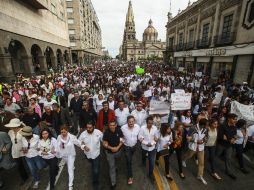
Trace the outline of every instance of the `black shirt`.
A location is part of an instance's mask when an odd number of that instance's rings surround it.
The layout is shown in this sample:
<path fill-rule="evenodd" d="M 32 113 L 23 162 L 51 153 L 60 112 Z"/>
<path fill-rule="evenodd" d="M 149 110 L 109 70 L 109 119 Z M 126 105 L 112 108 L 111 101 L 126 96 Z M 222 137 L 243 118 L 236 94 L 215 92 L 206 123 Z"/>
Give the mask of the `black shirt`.
<path fill-rule="evenodd" d="M 42 121 L 45 121 L 51 124 L 52 126 L 53 121 L 53 117 L 52 113 L 48 114 L 45 112 L 44 112 L 42 116 Z"/>
<path fill-rule="evenodd" d="M 76 101 L 75 97 L 73 97 L 70 102 L 70 110 L 74 112 L 75 113 L 80 113 L 80 112 L 82 109 L 83 102 L 82 98 L 80 98 L 77 100 Z"/>
<path fill-rule="evenodd" d="M 23 118 L 22 119 L 22 120 L 25 124 L 26 125 L 31 127 L 34 128 L 38 125 L 41 120 L 40 116 L 36 113 L 35 113 L 32 115 L 25 114 Z"/>
<path fill-rule="evenodd" d="M 108 110 L 107 112 L 103 111 L 103 124 L 104 126 L 108 126 Z"/>
<path fill-rule="evenodd" d="M 93 110 L 95 109 L 90 109 L 87 111 L 83 109 L 82 109 L 80 113 L 80 127 L 82 128 L 86 128 L 86 124 L 90 121 L 94 122 L 95 125 L 97 120 L 97 115 L 95 111 Z"/>
<path fill-rule="evenodd" d="M 232 144 L 230 142 L 232 138 L 234 138 L 237 133 L 237 129 L 236 126 L 229 126 L 228 124 L 224 124 L 226 125 L 223 125 L 219 127 L 218 136 L 218 143 L 223 146 L 226 147 L 230 147 Z M 224 134 L 227 138 L 227 140 L 224 140 Z"/>
<path fill-rule="evenodd" d="M 116 128 L 114 134 L 110 129 L 106 129 L 106 131 L 105 131 L 103 136 L 103 140 L 108 142 L 108 145 L 112 147 L 117 147 L 120 143 L 120 138 L 123 138 L 123 134 L 121 130 L 118 128 Z M 108 150 L 109 153 L 112 153 L 111 150 Z"/>

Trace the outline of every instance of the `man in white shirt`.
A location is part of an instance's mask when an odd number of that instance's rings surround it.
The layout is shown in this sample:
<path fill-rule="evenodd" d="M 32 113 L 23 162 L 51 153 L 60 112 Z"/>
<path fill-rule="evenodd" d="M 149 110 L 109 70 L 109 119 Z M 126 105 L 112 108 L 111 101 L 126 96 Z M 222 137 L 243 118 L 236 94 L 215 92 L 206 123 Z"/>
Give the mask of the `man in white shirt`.
<path fill-rule="evenodd" d="M 126 124 L 127 124 L 127 118 L 130 114 L 129 112 L 129 108 L 127 107 L 125 107 L 125 102 L 121 100 L 118 103 L 119 108 L 116 109 L 115 112 L 116 119 L 118 127 L 120 127 Z"/>
<path fill-rule="evenodd" d="M 136 149 L 137 139 L 138 141 L 138 135 L 140 130 L 140 126 L 136 124 L 135 125 L 135 120 L 134 116 L 131 115 L 127 117 L 127 124 L 123 125 L 121 128 L 124 138 L 124 146 L 125 156 L 127 161 L 128 183 L 130 186 L 133 182 L 132 163 L 132 158 L 134 153 Z"/>
<path fill-rule="evenodd" d="M 109 109 L 114 110 L 115 110 L 115 102 L 112 95 L 109 95 L 108 97 Z"/>
<path fill-rule="evenodd" d="M 136 109 L 131 112 L 131 115 L 133 115 L 135 119 L 137 125 L 138 124 L 140 126 L 142 126 L 146 124 L 146 119 L 148 116 L 147 112 L 143 109 L 143 105 L 142 102 L 138 102 L 136 106 Z"/>
<path fill-rule="evenodd" d="M 55 103 L 57 103 L 56 100 L 51 99 L 51 95 L 49 94 L 46 95 L 46 99 L 43 103 L 43 106 L 46 107 L 47 106 L 51 108 L 51 110 L 53 110 L 53 106 L 51 106 Z"/>
<path fill-rule="evenodd" d="M 209 124 L 207 119 L 201 119 L 198 124 L 191 128 L 190 129 L 187 136 L 187 140 L 189 141 L 188 146 L 188 150 L 183 156 L 183 161 L 182 163 L 185 168 L 186 166 L 186 160 L 190 159 L 192 157 L 196 154 L 197 154 L 198 160 L 198 172 L 197 179 L 198 179 L 205 185 L 207 185 L 207 183 L 205 179 L 203 178 L 204 164 L 204 149 L 208 134 L 206 128 Z"/>
<path fill-rule="evenodd" d="M 101 143 L 103 135 L 101 131 L 96 129 L 95 128 L 94 124 L 92 122 L 88 122 L 86 126 L 86 128 L 87 130 L 80 134 L 79 140 L 81 143 L 81 147 L 90 163 L 92 164 L 92 168 L 93 184 L 95 190 L 99 189 L 99 182 L 100 162 L 100 151 Z"/>
<path fill-rule="evenodd" d="M 146 120 L 146 125 L 142 126 L 139 133 L 138 138 L 140 140 L 142 148 L 142 161 L 143 165 L 145 165 L 146 157 L 146 155 L 148 155 L 149 167 L 149 176 L 152 182 L 154 182 L 154 178 L 153 173 L 155 160 L 156 152 L 155 146 L 157 141 L 158 141 L 158 134 L 157 127 L 153 125 L 153 118 L 152 116 L 148 116 Z"/>

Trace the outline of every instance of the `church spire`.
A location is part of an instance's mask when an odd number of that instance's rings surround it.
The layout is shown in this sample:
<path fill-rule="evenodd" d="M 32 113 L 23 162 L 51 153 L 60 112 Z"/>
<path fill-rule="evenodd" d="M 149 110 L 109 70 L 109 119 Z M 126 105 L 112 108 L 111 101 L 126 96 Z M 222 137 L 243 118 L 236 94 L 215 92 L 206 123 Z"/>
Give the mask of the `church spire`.
<path fill-rule="evenodd" d="M 130 1 L 129 0 L 129 4 L 128 11 L 126 17 L 126 25 L 132 23 L 134 24 L 134 15 L 132 6 L 132 2 Z"/>

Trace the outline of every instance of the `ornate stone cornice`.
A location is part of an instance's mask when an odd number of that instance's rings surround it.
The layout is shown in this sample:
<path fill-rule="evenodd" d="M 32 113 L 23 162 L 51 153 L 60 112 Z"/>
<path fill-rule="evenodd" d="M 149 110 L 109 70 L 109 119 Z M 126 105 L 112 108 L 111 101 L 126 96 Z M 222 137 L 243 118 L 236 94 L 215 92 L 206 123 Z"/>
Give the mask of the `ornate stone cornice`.
<path fill-rule="evenodd" d="M 238 4 L 242 3 L 243 0 L 222 0 L 221 3 L 221 11 L 222 11 L 231 7 Z"/>

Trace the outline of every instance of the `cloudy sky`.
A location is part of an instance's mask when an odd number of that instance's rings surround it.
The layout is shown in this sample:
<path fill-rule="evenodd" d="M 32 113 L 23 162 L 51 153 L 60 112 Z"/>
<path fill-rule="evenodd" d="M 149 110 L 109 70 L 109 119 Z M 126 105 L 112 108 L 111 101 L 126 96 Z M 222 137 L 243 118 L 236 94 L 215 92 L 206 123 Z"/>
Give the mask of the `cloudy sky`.
<path fill-rule="evenodd" d="M 110 54 L 114 57 L 119 53 L 119 48 L 122 42 L 123 34 L 124 30 L 125 20 L 128 8 L 129 0 L 91 0 L 97 13 L 102 31 L 102 39 L 103 47 L 109 50 Z M 167 20 L 167 14 L 170 9 L 170 0 L 132 0 L 132 4 L 134 13 L 136 28 L 136 36 L 138 40 L 142 40 L 142 36 L 143 32 L 148 25 L 148 22 L 150 18 L 153 20 L 153 25 L 158 31 L 159 35 L 158 39 L 165 41 L 166 36 L 166 31 L 165 27 Z M 172 0 L 172 13 L 174 17 L 180 8 L 182 10 L 186 8 L 188 4 L 189 0 Z M 197 0 L 191 0 L 192 3 Z"/>

